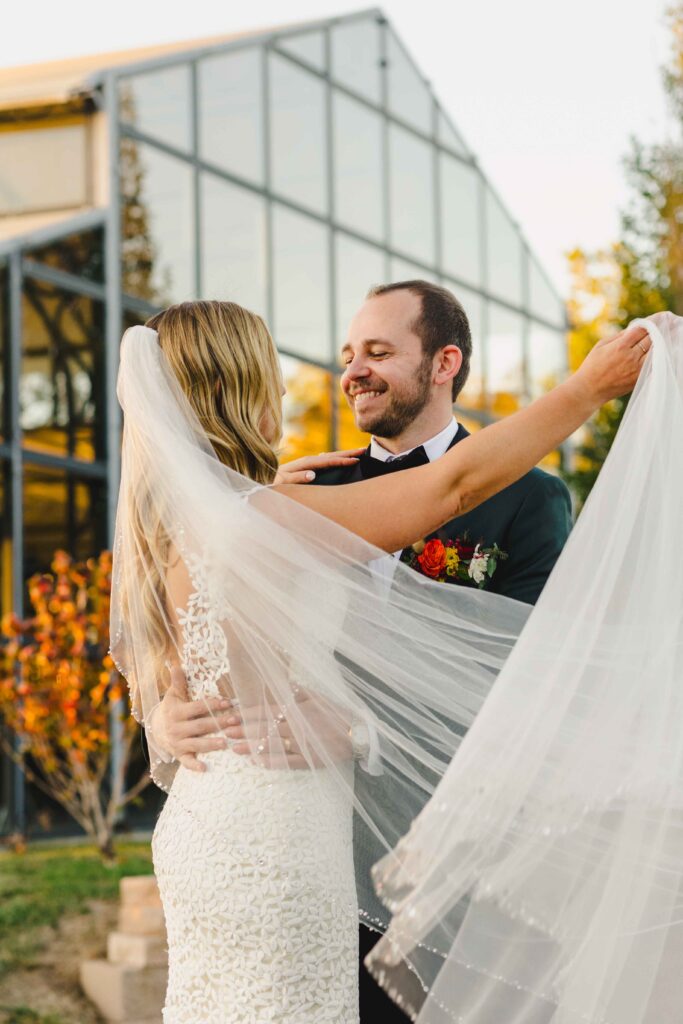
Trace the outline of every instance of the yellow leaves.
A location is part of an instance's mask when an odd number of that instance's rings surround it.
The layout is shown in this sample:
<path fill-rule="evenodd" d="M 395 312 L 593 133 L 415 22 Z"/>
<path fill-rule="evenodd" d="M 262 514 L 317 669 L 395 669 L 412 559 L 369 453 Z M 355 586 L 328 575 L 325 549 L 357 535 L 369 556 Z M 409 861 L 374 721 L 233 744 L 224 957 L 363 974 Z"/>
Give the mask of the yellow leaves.
<path fill-rule="evenodd" d="M 617 330 L 621 285 L 621 272 L 617 257 L 617 246 L 610 250 L 589 254 L 578 248 L 567 254 L 571 278 L 571 285 L 568 309 L 571 327 L 569 335 L 569 362 L 572 373 L 578 368 L 597 341 Z"/>
<path fill-rule="evenodd" d="M 123 697 L 124 690 L 109 654 L 109 613 L 112 558 L 108 551 L 81 564 L 74 563 L 66 552 L 57 551 L 52 562 L 53 574 L 36 575 L 27 583 L 34 616 L 21 623 L 15 616 L 5 616 L 0 622 L 0 634 L 5 641 L 0 647 L 0 717 L 15 731 L 26 737 L 28 753 L 37 758 L 60 757 L 57 752 L 79 747 L 96 760 L 109 756 L 109 708 Z"/>
<path fill-rule="evenodd" d="M 54 573 L 58 575 L 68 572 L 68 571 L 72 564 L 72 560 L 68 553 L 62 550 L 56 550 L 51 566 Z"/>

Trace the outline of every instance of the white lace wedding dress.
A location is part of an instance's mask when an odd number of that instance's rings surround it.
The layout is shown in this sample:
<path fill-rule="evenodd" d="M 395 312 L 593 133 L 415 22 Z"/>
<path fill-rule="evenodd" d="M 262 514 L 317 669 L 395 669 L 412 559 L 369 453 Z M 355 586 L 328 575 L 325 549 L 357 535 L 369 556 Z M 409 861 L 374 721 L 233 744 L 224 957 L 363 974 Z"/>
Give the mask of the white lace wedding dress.
<path fill-rule="evenodd" d="M 153 836 L 153 858 L 166 918 L 169 956 L 169 980 L 163 1019 L 166 1024 L 358 1024 L 358 912 L 353 863 L 351 806 L 329 770 L 268 770 L 254 765 L 247 758 L 228 750 L 202 755 L 208 769 L 201 774 L 179 767 Z M 212 680 L 230 670 L 223 632 L 211 628 L 212 618 L 196 590 L 182 615 L 186 675 L 192 699 L 218 696 Z"/>

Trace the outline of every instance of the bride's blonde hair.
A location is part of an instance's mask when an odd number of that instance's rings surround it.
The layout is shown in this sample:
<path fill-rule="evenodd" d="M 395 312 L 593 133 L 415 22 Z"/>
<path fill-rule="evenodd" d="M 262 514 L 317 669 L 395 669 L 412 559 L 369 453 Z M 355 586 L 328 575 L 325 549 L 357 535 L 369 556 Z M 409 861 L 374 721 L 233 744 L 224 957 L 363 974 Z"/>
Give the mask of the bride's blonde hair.
<path fill-rule="evenodd" d="M 219 460 L 229 468 L 261 484 L 271 484 L 279 467 L 275 445 L 282 434 L 282 410 L 281 373 L 275 345 L 263 320 L 257 315 L 232 302 L 201 300 L 173 305 L 149 319 L 145 326 L 157 331 L 160 347 Z M 170 538 L 159 517 L 159 512 L 151 498 L 141 490 L 130 513 L 139 551 L 148 553 L 148 571 L 141 574 L 135 585 L 143 605 L 154 664 L 147 668 L 161 684 L 164 678 L 168 686 L 166 661 L 173 653 L 169 646 L 168 603 L 164 577 L 171 567 L 172 551 Z M 126 605 L 128 596 L 122 593 L 122 603 Z"/>
<path fill-rule="evenodd" d="M 281 373 L 274 341 L 261 317 L 232 302 L 201 300 L 173 305 L 149 319 L 145 325 L 158 333 L 160 346 L 192 408 L 220 460 L 230 468 L 262 484 L 272 483 L 278 467 L 278 455 L 273 441 L 264 435 L 264 424 L 268 423 L 269 433 L 279 441 L 282 431 Z"/>

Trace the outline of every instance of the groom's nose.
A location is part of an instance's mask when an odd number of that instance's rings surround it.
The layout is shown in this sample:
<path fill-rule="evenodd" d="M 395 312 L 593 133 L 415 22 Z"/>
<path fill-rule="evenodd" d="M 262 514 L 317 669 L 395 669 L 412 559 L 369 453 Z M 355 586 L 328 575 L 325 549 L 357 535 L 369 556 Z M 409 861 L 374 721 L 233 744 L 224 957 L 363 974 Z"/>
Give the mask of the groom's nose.
<path fill-rule="evenodd" d="M 346 366 L 341 380 L 351 381 L 365 378 L 369 375 L 371 371 L 365 359 L 361 356 L 355 356 Z"/>

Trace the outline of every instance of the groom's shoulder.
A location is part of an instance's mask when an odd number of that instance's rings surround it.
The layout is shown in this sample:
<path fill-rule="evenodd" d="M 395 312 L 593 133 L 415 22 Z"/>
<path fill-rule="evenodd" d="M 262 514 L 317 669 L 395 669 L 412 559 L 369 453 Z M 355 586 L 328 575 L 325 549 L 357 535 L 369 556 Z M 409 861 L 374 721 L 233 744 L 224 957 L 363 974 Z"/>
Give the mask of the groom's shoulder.
<path fill-rule="evenodd" d="M 570 493 L 564 481 L 557 476 L 535 467 L 517 481 L 504 490 L 501 494 L 505 501 L 519 508 L 523 507 L 527 514 L 535 509 L 543 509 L 547 512 L 551 507 L 563 515 L 571 516 L 572 507 Z"/>
<path fill-rule="evenodd" d="M 345 467 L 333 467 L 317 471 L 316 476 L 312 483 L 318 485 L 336 485 L 354 482 L 360 478 L 360 474 L 356 466 L 347 466 Z"/>

